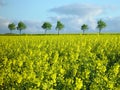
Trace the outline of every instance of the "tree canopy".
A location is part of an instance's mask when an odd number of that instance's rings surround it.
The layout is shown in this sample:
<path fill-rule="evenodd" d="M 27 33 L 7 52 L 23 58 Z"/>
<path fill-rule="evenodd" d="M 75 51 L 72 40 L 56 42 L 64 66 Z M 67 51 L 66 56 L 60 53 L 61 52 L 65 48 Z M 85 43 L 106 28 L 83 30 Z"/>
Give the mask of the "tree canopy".
<path fill-rule="evenodd" d="M 64 24 L 59 21 L 57 21 L 56 30 L 58 30 L 58 33 L 59 35 L 59 31 L 63 29 L 64 28 Z"/>
<path fill-rule="evenodd" d="M 21 34 L 21 30 L 23 30 L 27 28 L 25 24 L 24 23 L 20 21 L 18 24 L 17 29 L 18 30 L 20 30 L 20 34 Z"/>
<path fill-rule="evenodd" d="M 20 21 L 17 26 L 16 28 L 16 25 L 13 23 L 8 24 L 8 27 L 12 34 L 12 30 L 15 30 L 16 29 L 20 31 L 20 35 L 21 33 L 21 31 L 27 28 L 27 27 L 24 22 Z M 99 35 L 101 32 L 101 30 L 107 26 L 105 22 L 100 19 L 97 23 L 97 27 L 99 30 Z M 53 25 L 49 22 L 44 22 L 42 26 L 41 26 L 45 31 L 45 35 L 47 31 L 47 30 L 51 30 L 52 26 Z M 58 20 L 56 25 L 55 28 L 58 32 L 58 36 L 60 31 L 61 30 L 65 27 L 63 23 L 59 20 Z M 83 35 L 87 29 L 89 29 L 88 25 L 87 24 L 83 24 L 81 27 L 82 32 L 83 30 Z"/>
<path fill-rule="evenodd" d="M 100 20 L 96 23 L 98 24 L 97 27 L 99 30 L 99 35 L 101 32 L 101 30 L 107 26 L 105 22 L 101 20 Z"/>
<path fill-rule="evenodd" d="M 11 32 L 11 33 L 13 32 L 11 31 L 16 29 L 16 27 L 14 23 L 12 23 L 8 25 L 8 27 Z"/>
<path fill-rule="evenodd" d="M 45 35 L 47 31 L 47 30 L 51 30 L 52 26 L 50 22 L 44 22 L 42 26 L 43 29 L 45 29 Z"/>
<path fill-rule="evenodd" d="M 88 29 L 88 25 L 84 24 L 81 26 L 81 30 L 83 30 L 83 35 L 85 31 L 86 30 Z"/>

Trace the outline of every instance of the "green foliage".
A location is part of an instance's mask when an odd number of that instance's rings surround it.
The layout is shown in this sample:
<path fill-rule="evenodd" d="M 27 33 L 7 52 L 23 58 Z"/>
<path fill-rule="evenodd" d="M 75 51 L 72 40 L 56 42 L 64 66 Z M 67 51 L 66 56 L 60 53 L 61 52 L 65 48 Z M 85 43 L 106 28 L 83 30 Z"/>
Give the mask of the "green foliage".
<path fill-rule="evenodd" d="M 44 22 L 42 26 L 43 29 L 45 29 L 45 35 L 47 31 L 47 30 L 51 30 L 52 26 L 50 22 Z"/>
<path fill-rule="evenodd" d="M 18 24 L 17 29 L 18 30 L 20 30 L 20 34 L 21 34 L 21 30 L 23 30 L 27 28 L 25 24 L 24 23 L 20 21 Z"/>
<path fill-rule="evenodd" d="M 12 23 L 8 25 L 8 27 L 11 32 L 11 33 L 13 32 L 11 31 L 16 29 L 16 27 L 14 23 Z"/>
<path fill-rule="evenodd" d="M 6 36 L 0 36 L 0 89 L 3 90 L 119 90 L 120 88 L 120 35 L 99 35 L 101 36 L 93 35 L 59 35 L 61 36 L 53 35 L 48 35 L 44 36 L 9 36 L 9 38 Z"/>
<path fill-rule="evenodd" d="M 87 31 L 88 29 L 88 25 L 84 24 L 81 26 L 81 30 L 83 30 L 83 35 L 86 29 Z"/>
<path fill-rule="evenodd" d="M 59 33 L 59 31 L 63 29 L 64 27 L 64 25 L 59 21 L 57 21 L 56 30 L 58 30 L 58 35 Z"/>
<path fill-rule="evenodd" d="M 107 26 L 105 22 L 101 20 L 100 20 L 96 23 L 98 24 L 97 27 L 99 30 L 99 35 L 101 32 L 101 30 Z"/>

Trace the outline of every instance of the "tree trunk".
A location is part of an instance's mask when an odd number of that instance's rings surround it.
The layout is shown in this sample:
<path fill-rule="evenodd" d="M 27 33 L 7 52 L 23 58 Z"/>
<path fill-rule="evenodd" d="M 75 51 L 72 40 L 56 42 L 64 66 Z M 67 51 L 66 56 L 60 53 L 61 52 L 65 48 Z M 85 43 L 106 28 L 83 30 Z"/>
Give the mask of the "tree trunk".
<path fill-rule="evenodd" d="M 84 36 L 84 32 L 85 32 L 83 29 L 83 34 Z"/>
<path fill-rule="evenodd" d="M 45 30 L 45 35 L 47 31 L 48 30 Z"/>
<path fill-rule="evenodd" d="M 11 35 L 12 34 L 12 30 L 10 30 Z"/>
<path fill-rule="evenodd" d="M 101 32 L 101 29 L 99 29 L 99 36 Z"/>
<path fill-rule="evenodd" d="M 59 29 L 58 31 L 58 36 L 59 34 Z"/>
<path fill-rule="evenodd" d="M 21 35 L 21 31 L 20 29 L 20 33 Z"/>

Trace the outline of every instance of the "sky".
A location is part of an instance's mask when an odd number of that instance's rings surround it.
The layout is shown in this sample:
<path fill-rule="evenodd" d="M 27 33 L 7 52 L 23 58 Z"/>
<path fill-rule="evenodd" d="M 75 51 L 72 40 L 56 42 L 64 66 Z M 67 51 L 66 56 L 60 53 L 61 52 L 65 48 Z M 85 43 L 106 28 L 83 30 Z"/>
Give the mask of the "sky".
<path fill-rule="evenodd" d="M 13 23 L 15 23 L 17 27 L 18 22 L 21 21 L 25 23 L 27 27 L 27 29 L 22 31 L 22 33 L 44 33 L 44 31 L 41 27 L 44 22 L 49 22 L 53 25 L 52 30 L 48 31 L 48 33 L 57 33 L 57 31 L 55 29 L 56 23 L 59 19 L 65 26 L 65 28 L 59 32 L 62 33 L 82 33 L 81 26 L 81 25 L 86 24 L 88 25 L 89 29 L 87 32 L 91 32 L 94 33 L 98 32 L 97 25 L 97 21 L 101 19 L 105 22 L 106 22 L 107 26 L 106 28 L 101 31 L 104 32 L 120 32 L 120 0 L 0 0 L 0 33 L 9 33 L 10 31 L 8 28 L 8 24 Z M 12 32 L 14 33 L 18 33 L 20 32 L 16 30 Z"/>

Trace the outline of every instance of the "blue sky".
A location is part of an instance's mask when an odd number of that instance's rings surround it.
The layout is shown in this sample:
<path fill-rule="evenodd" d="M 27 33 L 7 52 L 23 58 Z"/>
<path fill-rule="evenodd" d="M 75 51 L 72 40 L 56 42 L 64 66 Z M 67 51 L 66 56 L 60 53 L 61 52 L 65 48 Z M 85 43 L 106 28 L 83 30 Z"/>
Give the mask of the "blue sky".
<path fill-rule="evenodd" d="M 75 33 L 82 32 L 80 29 L 81 25 L 85 23 L 88 24 L 89 28 L 88 32 L 97 32 L 96 28 L 96 24 L 97 20 L 102 19 L 106 22 L 108 26 L 102 31 L 109 32 L 120 32 L 120 9 L 120 4 L 119 6 L 120 1 L 118 0 L 0 0 L 0 33 L 5 33 L 9 32 L 9 29 L 7 27 L 8 24 L 12 22 L 16 23 L 16 24 L 20 21 L 21 21 L 25 22 L 28 28 L 22 32 L 27 33 L 43 33 L 44 31 L 41 27 L 41 26 L 44 21 L 48 21 L 52 23 L 53 27 L 51 31 L 50 31 L 47 33 L 55 32 L 54 28 L 57 20 L 61 20 L 65 25 L 65 29 L 62 31 L 60 32 L 65 33 Z M 15 33 L 17 33 L 16 30 Z"/>

